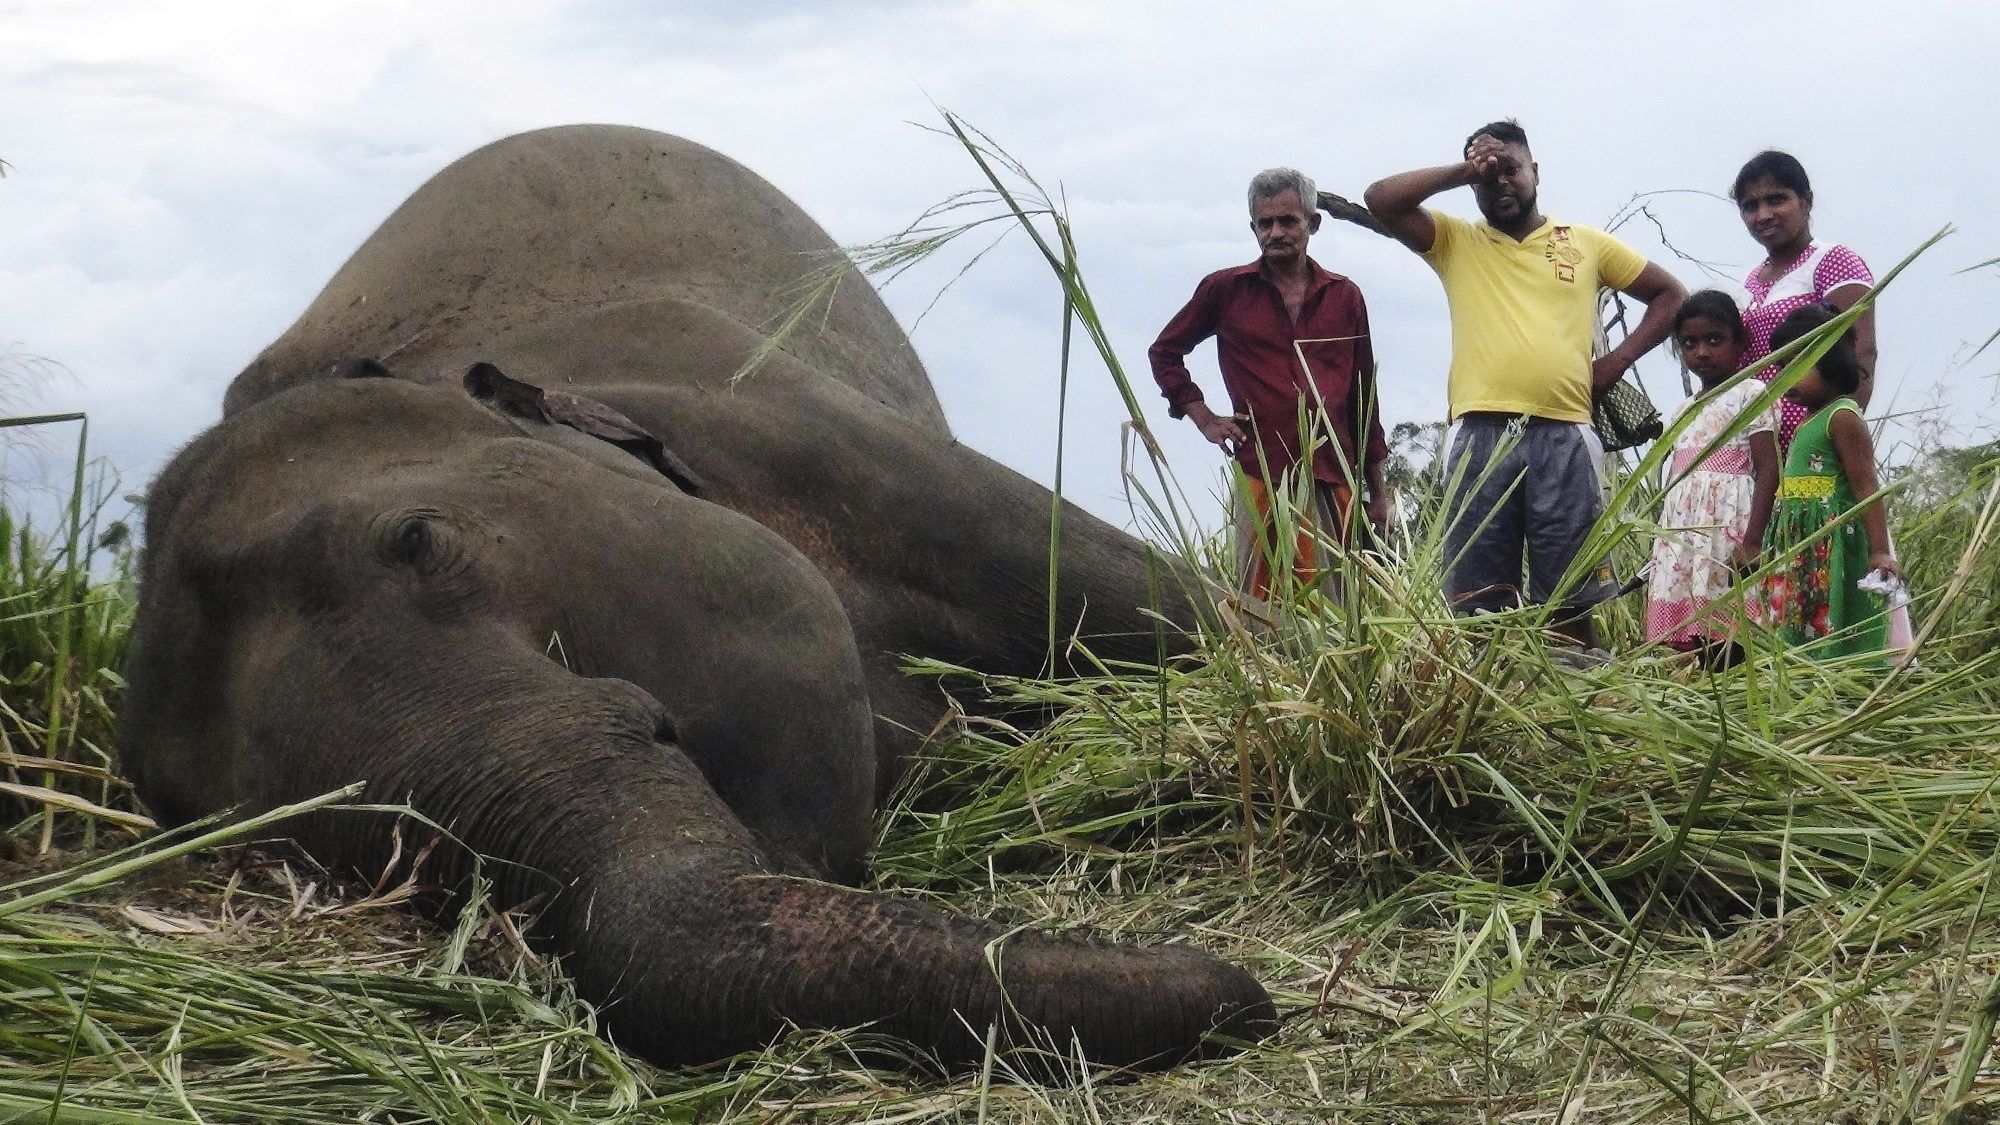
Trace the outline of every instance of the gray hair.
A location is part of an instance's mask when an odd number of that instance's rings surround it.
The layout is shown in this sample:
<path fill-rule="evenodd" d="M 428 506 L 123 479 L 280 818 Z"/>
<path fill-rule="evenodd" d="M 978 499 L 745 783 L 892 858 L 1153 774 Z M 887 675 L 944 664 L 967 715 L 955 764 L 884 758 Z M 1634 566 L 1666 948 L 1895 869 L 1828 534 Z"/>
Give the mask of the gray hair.
<path fill-rule="evenodd" d="M 1295 168 L 1275 167 L 1258 172 L 1251 180 L 1248 191 L 1248 206 L 1253 211 L 1260 200 L 1272 198 L 1295 191 L 1308 218 L 1316 210 L 1318 193 L 1313 180 Z"/>

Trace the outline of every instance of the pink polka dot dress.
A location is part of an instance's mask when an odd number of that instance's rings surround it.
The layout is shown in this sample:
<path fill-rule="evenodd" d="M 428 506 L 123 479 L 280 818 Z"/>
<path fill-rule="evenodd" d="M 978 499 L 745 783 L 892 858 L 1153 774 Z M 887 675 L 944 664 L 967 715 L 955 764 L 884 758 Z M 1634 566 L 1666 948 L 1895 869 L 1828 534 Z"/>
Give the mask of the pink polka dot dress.
<path fill-rule="evenodd" d="M 1741 311 L 1751 339 L 1744 356 L 1746 364 L 1770 354 L 1770 337 L 1781 322 L 1794 311 L 1854 284 L 1872 288 L 1874 275 L 1858 254 L 1841 244 L 1812 242 L 1804 254 L 1781 275 L 1767 284 L 1758 279 L 1763 265 L 1753 269 L 1743 284 L 1749 299 Z M 1778 434 L 1781 452 L 1789 451 L 1795 432 L 1809 415 L 1805 407 L 1787 397 L 1780 402 L 1782 416 Z M 1899 606 L 1891 611 L 1888 646 L 1894 652 L 1908 652 L 1914 641 L 1908 606 Z M 1767 383 L 1778 375 L 1777 367 L 1767 367 L 1757 375 Z"/>
<path fill-rule="evenodd" d="M 1872 286 L 1874 279 L 1868 266 L 1853 250 L 1839 244 L 1814 242 L 1784 273 L 1767 283 L 1759 279 L 1764 266 L 1753 269 L 1743 284 L 1749 298 L 1741 312 L 1751 340 L 1744 357 L 1746 364 L 1770 354 L 1770 337 L 1785 318 L 1798 309 L 1823 300 L 1835 292 L 1852 285 Z M 1781 401 L 1782 419 L 1778 434 L 1781 450 L 1789 448 L 1794 433 L 1807 416 L 1806 408 L 1788 397 Z M 1779 368 L 1769 367 L 1758 374 L 1767 384 L 1777 376 Z"/>

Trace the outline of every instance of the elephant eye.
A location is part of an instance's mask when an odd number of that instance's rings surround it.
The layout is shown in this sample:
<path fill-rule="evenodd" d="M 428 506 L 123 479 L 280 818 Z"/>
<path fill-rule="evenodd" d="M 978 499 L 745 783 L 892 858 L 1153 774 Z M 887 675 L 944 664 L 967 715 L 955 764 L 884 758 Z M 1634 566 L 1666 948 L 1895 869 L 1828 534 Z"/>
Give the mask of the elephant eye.
<path fill-rule="evenodd" d="M 431 542 L 429 522 L 421 517 L 413 517 L 403 521 L 396 533 L 391 550 L 397 561 L 410 565 L 416 565 L 429 553 Z"/>
<path fill-rule="evenodd" d="M 377 525 L 377 541 L 385 558 L 393 564 L 409 567 L 423 573 L 429 573 L 438 569 L 446 552 L 444 542 L 450 532 L 438 520 L 440 512 L 421 510 L 384 517 Z"/>

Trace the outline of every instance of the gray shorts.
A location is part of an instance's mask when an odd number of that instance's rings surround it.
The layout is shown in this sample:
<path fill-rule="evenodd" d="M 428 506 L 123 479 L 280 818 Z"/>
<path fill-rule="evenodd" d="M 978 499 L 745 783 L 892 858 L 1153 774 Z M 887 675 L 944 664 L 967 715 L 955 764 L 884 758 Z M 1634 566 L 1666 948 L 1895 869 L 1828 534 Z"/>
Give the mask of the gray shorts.
<path fill-rule="evenodd" d="M 1603 449 L 1590 425 L 1539 418 L 1469 413 L 1454 424 L 1446 467 L 1448 520 L 1445 538 L 1445 592 L 1458 612 L 1465 613 L 1549 602 L 1557 594 L 1556 585 L 1581 549 L 1604 504 Z M 1582 611 L 1610 597 L 1617 588 L 1607 559 L 1561 595 L 1564 607 Z"/>

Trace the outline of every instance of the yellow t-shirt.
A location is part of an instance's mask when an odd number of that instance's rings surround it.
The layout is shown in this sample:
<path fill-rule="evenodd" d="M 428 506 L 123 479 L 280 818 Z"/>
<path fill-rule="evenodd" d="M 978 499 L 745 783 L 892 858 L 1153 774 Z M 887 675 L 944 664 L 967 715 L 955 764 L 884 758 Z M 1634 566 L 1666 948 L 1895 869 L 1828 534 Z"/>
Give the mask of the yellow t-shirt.
<path fill-rule="evenodd" d="M 1453 347 L 1447 394 L 1453 419 L 1473 410 L 1515 413 L 1573 422 L 1589 422 L 1591 406 L 1591 355 L 1599 287 L 1623 288 L 1635 281 L 1647 263 L 1641 255 L 1604 231 L 1548 221 L 1518 243 L 1482 221 L 1473 223 L 1431 210 L 1437 237 L 1424 257 L 1443 281 L 1450 309 Z"/>

